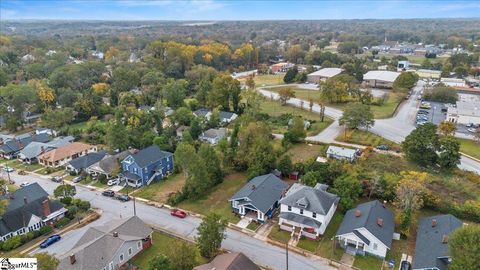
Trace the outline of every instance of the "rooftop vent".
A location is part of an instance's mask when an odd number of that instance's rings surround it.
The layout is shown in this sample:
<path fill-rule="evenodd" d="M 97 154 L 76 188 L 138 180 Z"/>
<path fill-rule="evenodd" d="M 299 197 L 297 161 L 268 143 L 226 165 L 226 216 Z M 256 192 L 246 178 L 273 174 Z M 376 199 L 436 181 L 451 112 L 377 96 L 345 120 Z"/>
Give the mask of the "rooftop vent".
<path fill-rule="evenodd" d="M 358 209 L 356 209 L 355 212 L 355 217 L 360 217 L 361 215 L 361 211 Z"/>
<path fill-rule="evenodd" d="M 382 218 L 377 218 L 377 225 L 381 227 L 381 225 L 382 227 L 384 222 Z"/>
<path fill-rule="evenodd" d="M 435 227 L 436 227 L 437 223 L 437 220 L 436 219 L 432 219 L 432 225 L 430 226 Z"/>
<path fill-rule="evenodd" d="M 252 185 L 251 189 L 254 190 L 256 189 L 256 185 Z"/>
<path fill-rule="evenodd" d="M 443 244 L 447 244 L 448 242 L 448 240 L 449 236 L 447 235 L 443 235 L 442 238 L 442 242 Z"/>
<path fill-rule="evenodd" d="M 118 232 L 113 232 L 113 237 L 118 237 Z"/>

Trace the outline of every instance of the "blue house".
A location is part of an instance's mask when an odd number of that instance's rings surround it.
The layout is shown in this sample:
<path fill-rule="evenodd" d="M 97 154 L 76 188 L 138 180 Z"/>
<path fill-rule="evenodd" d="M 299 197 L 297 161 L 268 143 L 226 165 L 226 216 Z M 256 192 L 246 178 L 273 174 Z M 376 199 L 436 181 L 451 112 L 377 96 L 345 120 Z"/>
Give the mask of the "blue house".
<path fill-rule="evenodd" d="M 119 175 L 120 180 L 125 180 L 128 185 L 134 187 L 139 187 L 150 184 L 153 180 L 157 180 L 161 179 L 168 174 L 173 171 L 173 155 L 172 153 L 160 150 L 158 146 L 152 145 L 126 157 L 121 163 L 122 167 L 122 171 Z"/>

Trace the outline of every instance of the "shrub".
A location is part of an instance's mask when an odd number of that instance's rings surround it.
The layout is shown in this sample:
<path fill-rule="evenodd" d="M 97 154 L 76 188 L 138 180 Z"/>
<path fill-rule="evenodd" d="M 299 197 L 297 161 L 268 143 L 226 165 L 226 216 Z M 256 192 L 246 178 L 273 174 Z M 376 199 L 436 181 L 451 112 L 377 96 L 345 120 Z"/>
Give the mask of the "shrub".
<path fill-rule="evenodd" d="M 169 196 L 169 199 L 168 197 L 167 202 L 168 204 L 173 206 L 178 204 L 187 198 L 183 192 L 176 192 Z"/>
<path fill-rule="evenodd" d="M 41 235 L 45 235 L 51 233 L 53 230 L 53 228 L 47 225 L 42 227 L 41 227 L 39 231 L 39 232 Z"/>
<path fill-rule="evenodd" d="M 66 214 L 67 217 L 71 219 L 73 219 L 75 215 L 78 211 L 79 208 L 77 206 L 73 205 L 72 206 L 68 206 L 67 208 L 68 212 Z"/>
<path fill-rule="evenodd" d="M 36 237 L 33 231 L 29 232 L 25 234 L 21 235 L 22 241 L 22 243 L 25 243 L 35 238 Z"/>
<path fill-rule="evenodd" d="M 65 226 L 66 225 L 70 222 L 70 219 L 66 217 L 64 217 L 58 221 L 55 225 L 56 228 L 60 228 Z"/>
<path fill-rule="evenodd" d="M 9 251 L 18 247 L 21 245 L 22 245 L 22 237 L 17 235 L 10 238 L 3 242 L 2 247 L 3 250 L 5 251 Z"/>
<path fill-rule="evenodd" d="M 88 211 L 91 207 L 91 206 L 90 202 L 86 201 L 80 201 L 77 205 L 80 211 Z"/>
<path fill-rule="evenodd" d="M 60 202 L 66 206 L 68 206 L 72 204 L 72 198 L 70 197 L 63 197 L 65 198 L 61 198 L 60 201 Z"/>
<path fill-rule="evenodd" d="M 105 175 L 101 174 L 98 176 L 98 181 L 103 184 L 106 184 L 107 183 L 107 179 Z"/>

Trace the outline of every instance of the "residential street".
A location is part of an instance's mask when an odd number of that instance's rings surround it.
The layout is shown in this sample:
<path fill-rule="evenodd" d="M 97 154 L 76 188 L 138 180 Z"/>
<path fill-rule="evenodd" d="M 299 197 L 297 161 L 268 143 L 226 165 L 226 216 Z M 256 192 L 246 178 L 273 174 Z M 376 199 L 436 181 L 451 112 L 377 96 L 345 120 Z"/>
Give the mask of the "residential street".
<path fill-rule="evenodd" d="M 77 193 L 76 197 L 90 202 L 92 206 L 103 210 L 101 218 L 90 224 L 86 227 L 69 232 L 57 243 L 41 251 L 45 251 L 58 256 L 67 253 L 86 230 L 90 226 L 95 226 L 103 224 L 112 219 L 133 215 L 133 201 L 125 203 L 100 195 L 100 192 L 94 191 L 82 186 L 77 186 Z M 274 269 L 285 269 L 285 251 L 281 248 L 277 247 L 234 230 L 227 229 L 227 237 L 223 242 L 223 248 L 233 251 L 243 252 L 254 261 L 264 266 L 270 267 Z M 184 219 L 173 217 L 167 209 L 161 209 L 136 201 L 136 214 L 147 223 L 173 232 L 180 235 L 193 239 L 196 234 L 196 227 L 200 224 L 201 220 L 190 216 Z M 289 265 L 291 269 L 313 270 L 334 269 L 320 258 L 305 257 L 290 251 L 289 256 Z M 58 184 L 51 181 L 44 176 L 40 177 L 33 175 L 29 175 L 21 176 L 13 172 L 10 177 L 18 184 L 27 181 L 30 183 L 37 182 L 51 195 Z M 38 249 L 33 251 L 37 253 Z"/>
<path fill-rule="evenodd" d="M 417 99 L 425 84 L 425 82 L 419 80 L 416 86 L 412 89 L 412 93 L 411 97 L 400 105 L 394 117 L 386 119 L 376 119 L 374 127 L 371 128 L 370 131 L 380 136 L 397 143 L 401 143 L 410 133 L 415 127 L 414 122 L 419 104 L 419 100 Z M 343 112 L 341 110 L 329 107 L 325 107 L 325 114 L 337 121 L 315 136 L 307 137 L 306 140 L 315 141 L 328 143 L 332 143 L 337 135 L 343 130 L 343 127 L 339 126 L 338 119 L 342 116 Z M 462 155 L 461 162 L 458 167 L 462 169 L 475 172 L 480 174 L 480 163 Z M 277 99 L 279 98 L 278 94 L 274 92 L 268 91 L 268 89 L 276 86 L 260 87 L 259 92 L 266 97 Z M 295 98 L 287 100 L 287 103 L 293 106 L 300 107 L 302 100 Z M 318 104 L 314 104 L 312 111 L 319 113 L 321 108 Z"/>

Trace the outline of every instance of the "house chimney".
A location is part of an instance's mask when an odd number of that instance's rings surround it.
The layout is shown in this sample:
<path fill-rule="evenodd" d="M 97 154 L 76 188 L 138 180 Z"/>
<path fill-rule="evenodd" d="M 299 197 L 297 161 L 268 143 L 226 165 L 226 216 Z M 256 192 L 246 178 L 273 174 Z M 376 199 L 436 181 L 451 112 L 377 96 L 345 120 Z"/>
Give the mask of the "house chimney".
<path fill-rule="evenodd" d="M 383 202 L 383 208 L 386 208 L 387 202 L 385 199 Z"/>
<path fill-rule="evenodd" d="M 377 218 L 377 225 L 381 227 L 383 226 L 383 219 L 381 218 Z"/>
<path fill-rule="evenodd" d="M 27 197 L 24 197 L 24 204 L 27 205 L 28 203 Z"/>
<path fill-rule="evenodd" d="M 436 219 L 432 219 L 432 227 L 436 227 L 437 223 L 437 220 Z"/>
<path fill-rule="evenodd" d="M 113 237 L 118 237 L 118 232 L 114 231 L 116 232 L 113 232 Z"/>
<path fill-rule="evenodd" d="M 254 190 L 256 189 L 256 185 L 252 185 L 251 189 Z"/>
<path fill-rule="evenodd" d="M 361 215 L 361 211 L 358 209 L 356 209 L 355 212 L 355 217 L 360 217 Z"/>
<path fill-rule="evenodd" d="M 442 238 L 442 242 L 443 244 L 447 244 L 448 242 L 449 236 L 447 235 L 443 235 Z"/>
<path fill-rule="evenodd" d="M 73 265 L 76 261 L 75 255 L 73 254 L 72 253 L 69 257 L 70 261 L 70 264 Z"/>
<path fill-rule="evenodd" d="M 51 210 L 49 205 L 49 201 L 48 199 L 44 199 L 46 200 L 42 201 L 42 207 L 43 213 L 45 217 L 49 216 L 51 214 Z"/>
<path fill-rule="evenodd" d="M 41 146 L 40 149 L 41 149 L 41 153 L 44 153 L 45 151 L 44 146 Z"/>

